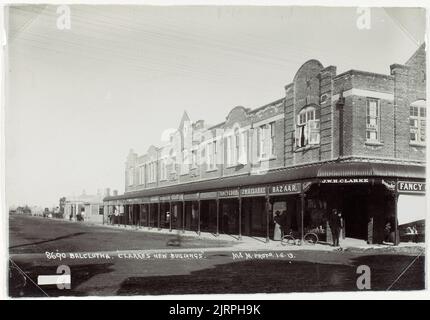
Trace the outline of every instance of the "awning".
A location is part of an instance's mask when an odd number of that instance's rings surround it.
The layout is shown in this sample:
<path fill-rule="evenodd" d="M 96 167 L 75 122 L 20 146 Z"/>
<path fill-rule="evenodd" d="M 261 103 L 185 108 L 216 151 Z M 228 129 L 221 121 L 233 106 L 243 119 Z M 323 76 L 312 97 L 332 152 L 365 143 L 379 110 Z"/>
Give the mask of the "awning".
<path fill-rule="evenodd" d="M 173 185 L 165 187 L 144 190 L 126 193 L 122 195 L 107 197 L 103 201 L 118 200 L 175 194 L 181 194 L 210 191 L 229 188 L 258 185 L 266 185 L 274 183 L 305 180 L 322 178 L 345 177 L 374 177 L 420 179 L 425 179 L 425 168 L 424 166 L 369 162 L 359 162 L 328 162 L 297 167 L 286 168 L 260 174 L 249 174 L 237 176 L 223 177 L 215 179 Z"/>
<path fill-rule="evenodd" d="M 317 178 L 347 177 L 374 177 L 397 178 L 420 179 L 425 179 L 425 166 L 410 165 L 406 165 L 387 163 L 365 162 L 333 162 L 323 164 L 318 171 Z"/>

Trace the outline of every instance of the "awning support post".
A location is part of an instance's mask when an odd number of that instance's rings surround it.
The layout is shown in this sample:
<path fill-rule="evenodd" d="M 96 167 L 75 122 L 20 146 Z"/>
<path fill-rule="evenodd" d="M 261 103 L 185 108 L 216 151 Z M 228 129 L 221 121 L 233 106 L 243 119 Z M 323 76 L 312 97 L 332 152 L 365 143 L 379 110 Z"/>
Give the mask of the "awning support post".
<path fill-rule="evenodd" d="M 398 201 L 399 195 L 396 191 L 393 195 L 394 197 L 394 210 L 395 224 L 394 228 L 395 232 L 394 237 L 394 245 L 397 246 L 399 245 L 400 241 L 400 239 L 398 227 Z"/>
<path fill-rule="evenodd" d="M 147 220 L 147 224 L 149 231 L 151 228 L 151 203 L 148 203 L 148 213 Z"/>
<path fill-rule="evenodd" d="M 185 217 L 186 211 L 185 213 L 186 207 L 184 199 L 182 202 L 182 233 L 185 233 Z"/>
<path fill-rule="evenodd" d="M 303 245 L 304 241 L 304 214 L 305 198 L 305 194 L 303 188 L 302 188 L 300 196 L 301 204 L 301 239 L 301 245 Z"/>
<path fill-rule="evenodd" d="M 270 221 L 269 216 L 270 198 L 266 193 L 266 195 L 265 199 L 266 199 L 265 205 L 266 221 L 266 243 L 270 243 L 269 226 Z"/>
<path fill-rule="evenodd" d="M 172 214 L 173 216 L 172 209 L 172 203 L 170 200 L 169 205 L 169 232 L 173 231 L 172 230 Z"/>
<path fill-rule="evenodd" d="M 201 233 L 200 227 L 201 217 L 201 202 L 199 198 L 198 203 L 198 234 L 200 237 Z"/>
<path fill-rule="evenodd" d="M 219 201 L 220 201 L 217 195 L 216 204 L 216 219 L 217 223 L 216 228 L 216 235 L 218 238 L 219 234 Z"/>
<path fill-rule="evenodd" d="M 238 221 L 239 227 L 239 231 L 238 240 L 241 240 L 242 238 L 242 200 L 240 196 L 240 189 L 239 191 L 239 200 L 238 198 L 239 204 L 239 211 L 238 209 L 239 217 Z"/>
<path fill-rule="evenodd" d="M 161 220 L 161 202 L 158 202 L 158 213 L 157 220 L 158 230 L 161 230 L 161 224 L 160 226 Z"/>

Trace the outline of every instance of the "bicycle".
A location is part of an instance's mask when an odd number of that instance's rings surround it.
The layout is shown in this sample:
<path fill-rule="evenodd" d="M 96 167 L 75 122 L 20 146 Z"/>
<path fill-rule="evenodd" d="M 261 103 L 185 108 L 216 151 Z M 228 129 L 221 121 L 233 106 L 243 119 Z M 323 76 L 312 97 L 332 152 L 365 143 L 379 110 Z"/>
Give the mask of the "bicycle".
<path fill-rule="evenodd" d="M 283 236 L 281 240 L 281 244 L 284 246 L 289 245 L 300 245 L 302 244 L 302 240 L 295 237 L 292 231 L 288 234 Z M 309 232 L 305 234 L 303 238 L 303 242 L 309 244 L 314 245 L 319 242 L 319 238 L 317 234 L 313 232 Z"/>

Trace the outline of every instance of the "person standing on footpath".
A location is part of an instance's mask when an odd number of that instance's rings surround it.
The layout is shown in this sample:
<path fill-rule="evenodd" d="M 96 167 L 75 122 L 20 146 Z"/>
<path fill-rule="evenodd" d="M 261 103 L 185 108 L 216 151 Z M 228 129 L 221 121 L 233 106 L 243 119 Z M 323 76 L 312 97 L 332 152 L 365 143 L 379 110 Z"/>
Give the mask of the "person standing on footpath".
<path fill-rule="evenodd" d="M 338 215 L 337 209 L 333 209 L 331 215 L 329 219 L 329 223 L 332 235 L 333 241 L 333 246 L 338 247 L 339 245 L 340 230 L 341 230 L 342 223 L 341 218 L 339 213 Z"/>

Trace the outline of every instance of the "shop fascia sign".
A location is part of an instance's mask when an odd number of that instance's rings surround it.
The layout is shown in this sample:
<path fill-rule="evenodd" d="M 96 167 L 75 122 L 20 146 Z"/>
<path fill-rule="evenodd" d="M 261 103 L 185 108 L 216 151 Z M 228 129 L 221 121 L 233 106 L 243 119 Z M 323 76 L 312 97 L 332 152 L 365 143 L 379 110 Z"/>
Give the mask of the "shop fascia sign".
<path fill-rule="evenodd" d="M 172 194 L 171 196 L 171 200 L 174 201 L 180 201 L 184 199 L 183 195 L 181 194 Z"/>
<path fill-rule="evenodd" d="M 159 196 L 154 196 L 150 197 L 150 202 L 159 202 L 160 199 Z"/>
<path fill-rule="evenodd" d="M 170 201 L 170 196 L 160 196 L 160 201 L 166 202 Z"/>
<path fill-rule="evenodd" d="M 285 183 L 277 184 L 269 186 L 269 194 L 294 194 L 301 193 L 302 188 L 302 184 L 297 182 L 295 183 Z"/>
<path fill-rule="evenodd" d="M 184 200 L 198 200 L 199 198 L 199 194 L 197 193 L 193 193 L 189 194 L 184 194 L 183 197 Z"/>
<path fill-rule="evenodd" d="M 362 184 L 369 183 L 371 182 L 369 178 L 328 178 L 326 179 L 322 179 L 321 178 L 320 183 L 325 184 Z"/>
<path fill-rule="evenodd" d="M 407 181 L 398 181 L 397 184 L 397 191 L 400 193 L 410 193 L 421 194 L 425 194 L 426 185 L 425 182 Z"/>
<path fill-rule="evenodd" d="M 229 189 L 218 191 L 218 197 L 221 198 L 225 198 L 238 197 L 239 195 L 239 189 L 235 188 L 237 189 Z"/>
<path fill-rule="evenodd" d="M 266 187 L 264 186 L 259 186 L 257 187 L 249 187 L 241 188 L 240 190 L 240 194 L 242 197 L 253 196 L 265 196 L 266 194 Z"/>
<path fill-rule="evenodd" d="M 201 192 L 199 197 L 201 198 L 199 199 L 216 199 L 217 197 L 217 192 L 215 191 L 211 191 L 213 192 Z"/>

